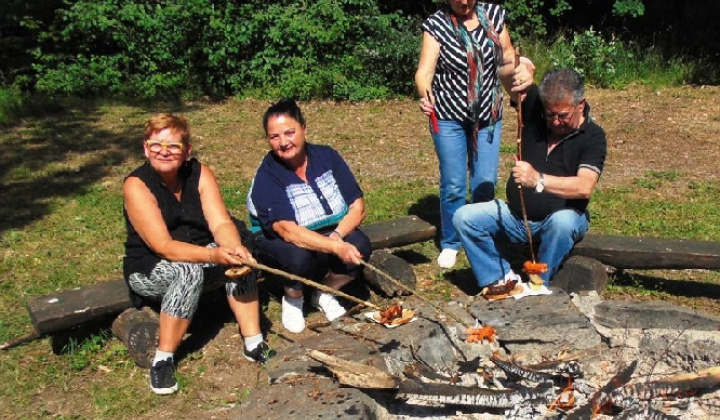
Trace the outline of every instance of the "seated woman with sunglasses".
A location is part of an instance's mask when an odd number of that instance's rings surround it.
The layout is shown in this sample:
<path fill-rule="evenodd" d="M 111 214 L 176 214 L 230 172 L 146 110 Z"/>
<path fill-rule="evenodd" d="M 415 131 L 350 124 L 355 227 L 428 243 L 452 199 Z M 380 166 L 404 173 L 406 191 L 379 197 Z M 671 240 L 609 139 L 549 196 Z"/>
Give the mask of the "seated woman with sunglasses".
<path fill-rule="evenodd" d="M 157 114 L 150 118 L 145 127 L 144 152 L 147 161 L 131 173 L 124 181 L 123 194 L 127 239 L 125 245 L 124 276 L 134 298 L 160 301 L 160 324 L 158 349 L 150 372 L 152 390 L 157 394 L 171 394 L 178 388 L 174 375 L 174 354 L 189 326 L 203 292 L 225 287 L 230 308 L 236 317 L 244 344 L 244 357 L 250 361 L 265 362 L 269 352 L 260 329 L 256 276 L 254 272 L 235 280 L 225 277 L 223 266 L 242 264 L 244 260 L 255 261 L 241 239 L 241 232 L 247 233 L 244 224 L 231 218 L 226 208 L 213 172 L 190 155 L 192 149 L 188 124 L 185 118 L 169 114 Z"/>

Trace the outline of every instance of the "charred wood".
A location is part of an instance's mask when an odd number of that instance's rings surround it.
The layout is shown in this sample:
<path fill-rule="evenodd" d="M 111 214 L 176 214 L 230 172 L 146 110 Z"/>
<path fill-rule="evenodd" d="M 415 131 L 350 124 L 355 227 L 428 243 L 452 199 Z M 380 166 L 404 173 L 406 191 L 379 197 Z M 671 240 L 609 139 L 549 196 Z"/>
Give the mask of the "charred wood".
<path fill-rule="evenodd" d="M 624 410 L 616 417 L 616 419 L 629 420 L 679 420 L 679 417 L 673 416 L 662 412 L 657 410 L 654 410 L 648 407 L 644 408 L 637 406 Z"/>
<path fill-rule="evenodd" d="M 563 372 L 547 372 L 528 369 L 516 363 L 504 360 L 496 356 L 491 356 L 490 360 L 512 377 L 524 379 L 536 383 L 551 383 L 556 386 L 564 387 L 568 382 L 570 378 L 575 378 L 571 374 Z M 578 371 L 578 367 L 572 370 L 574 371 Z"/>
<path fill-rule="evenodd" d="M 614 399 L 628 396 L 641 400 L 651 400 L 657 398 L 678 398 L 696 395 L 699 393 L 708 392 L 720 386 L 720 367 L 715 367 L 696 373 L 692 373 L 673 376 L 656 381 L 627 385 L 614 391 L 612 395 Z"/>
<path fill-rule="evenodd" d="M 540 386 L 534 389 L 524 388 L 501 390 L 495 390 L 473 387 L 466 387 L 447 384 L 425 383 L 414 380 L 407 380 L 400 383 L 397 394 L 397 398 L 413 399 L 435 403 L 494 408 L 511 408 L 520 404 L 547 404 L 552 394 L 552 388 Z"/>
<path fill-rule="evenodd" d="M 627 366 L 623 368 L 602 387 L 593 394 L 589 402 L 568 414 L 567 420 L 584 420 L 592 417 L 607 410 L 607 405 L 612 405 L 611 396 L 612 392 L 628 383 L 632 377 L 638 363 L 637 361 L 634 361 Z"/>

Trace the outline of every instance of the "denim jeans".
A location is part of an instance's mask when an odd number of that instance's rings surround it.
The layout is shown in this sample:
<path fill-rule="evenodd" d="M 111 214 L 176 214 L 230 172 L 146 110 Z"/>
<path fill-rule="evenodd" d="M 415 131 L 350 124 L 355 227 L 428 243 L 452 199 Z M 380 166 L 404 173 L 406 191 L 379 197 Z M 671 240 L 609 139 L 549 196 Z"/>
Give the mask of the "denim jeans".
<path fill-rule="evenodd" d="M 475 203 L 493 200 L 498 177 L 499 155 L 502 125 L 501 121 L 496 122 L 491 134 L 489 126 L 478 131 L 477 154 L 473 149 L 472 124 L 446 120 L 438 121 L 439 133 L 434 133 L 431 128 L 436 152 L 439 160 L 441 233 L 440 248 L 459 249 L 461 245 L 460 239 L 452 225 L 453 216 L 456 210 L 467 203 L 467 180 L 469 171 L 471 203 Z"/>
<path fill-rule="evenodd" d="M 522 218 L 514 216 L 505 202 L 500 199 L 489 202 L 466 205 L 457 211 L 453 219 L 453 223 L 460 237 L 468 259 L 479 286 L 484 287 L 502 278 L 511 268 L 507 258 L 498 251 L 498 241 L 507 241 L 512 244 L 527 244 L 528 240 L 526 227 Z M 586 213 L 571 209 L 565 209 L 553 213 L 541 221 L 529 221 L 533 242 L 540 241 L 536 260 L 547 264 L 549 270 L 541 275 L 546 286 L 572 250 L 573 246 L 585 236 L 589 227 L 589 221 Z"/>

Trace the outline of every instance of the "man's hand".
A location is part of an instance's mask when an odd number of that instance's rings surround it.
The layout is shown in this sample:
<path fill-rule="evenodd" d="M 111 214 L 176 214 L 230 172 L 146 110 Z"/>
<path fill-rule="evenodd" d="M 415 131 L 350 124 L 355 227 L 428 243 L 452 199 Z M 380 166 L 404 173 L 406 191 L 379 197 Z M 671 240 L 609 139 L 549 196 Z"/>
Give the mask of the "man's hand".
<path fill-rule="evenodd" d="M 516 183 L 523 187 L 530 188 L 534 188 L 537 184 L 540 174 L 539 172 L 534 169 L 532 165 L 527 162 L 523 161 L 516 161 L 515 165 L 512 170 L 512 175 Z"/>

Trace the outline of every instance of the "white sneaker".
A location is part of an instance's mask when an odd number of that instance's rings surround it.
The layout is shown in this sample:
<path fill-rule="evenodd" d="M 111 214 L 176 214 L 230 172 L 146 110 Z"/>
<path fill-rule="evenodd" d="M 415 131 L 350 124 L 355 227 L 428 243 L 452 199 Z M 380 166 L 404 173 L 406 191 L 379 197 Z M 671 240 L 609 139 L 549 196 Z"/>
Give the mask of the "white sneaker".
<path fill-rule="evenodd" d="M 457 250 L 447 248 L 442 250 L 437 260 L 438 265 L 440 268 L 449 269 L 453 268 L 456 263 L 457 259 L 458 250 Z"/>
<path fill-rule="evenodd" d="M 306 325 L 303 310 L 304 298 L 302 297 L 295 299 L 288 298 L 283 295 L 282 302 L 282 325 L 290 332 L 295 333 L 299 333 L 303 331 Z"/>
<path fill-rule="evenodd" d="M 521 276 L 517 274 L 511 269 L 508 273 L 505 274 L 504 279 L 504 283 L 514 280 L 519 283 L 522 281 Z"/>
<path fill-rule="evenodd" d="M 337 301 L 336 297 L 329 293 L 321 292 L 317 291 L 314 295 L 311 301 L 312 305 L 322 311 L 328 320 L 332 322 L 334 320 L 340 317 L 346 313 L 346 309 Z"/>

